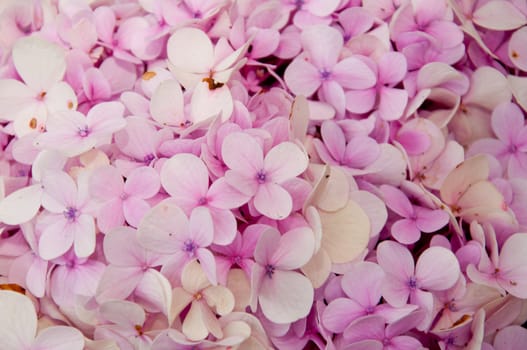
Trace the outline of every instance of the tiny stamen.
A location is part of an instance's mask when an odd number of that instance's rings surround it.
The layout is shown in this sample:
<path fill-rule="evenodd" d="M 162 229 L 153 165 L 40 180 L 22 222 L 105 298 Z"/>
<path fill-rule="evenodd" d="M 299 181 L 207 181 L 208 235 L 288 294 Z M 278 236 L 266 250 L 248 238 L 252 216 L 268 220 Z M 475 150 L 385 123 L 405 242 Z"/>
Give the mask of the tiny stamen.
<path fill-rule="evenodd" d="M 79 215 L 78 211 L 76 208 L 72 207 L 68 207 L 63 213 L 64 217 L 69 221 L 67 222 L 72 222 L 76 221 L 76 220 Z"/>

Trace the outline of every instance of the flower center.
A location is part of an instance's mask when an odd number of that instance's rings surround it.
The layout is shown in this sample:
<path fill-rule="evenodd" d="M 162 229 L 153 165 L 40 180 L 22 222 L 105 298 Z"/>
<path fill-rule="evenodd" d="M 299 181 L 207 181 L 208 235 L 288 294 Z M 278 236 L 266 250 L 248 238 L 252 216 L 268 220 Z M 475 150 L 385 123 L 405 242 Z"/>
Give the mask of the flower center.
<path fill-rule="evenodd" d="M 274 274 L 275 268 L 273 265 L 269 264 L 268 263 L 265 267 L 265 275 L 266 273 L 267 277 L 272 278 L 273 274 Z"/>
<path fill-rule="evenodd" d="M 81 137 L 87 137 L 89 134 L 89 130 L 88 126 L 84 126 L 83 128 L 79 128 L 78 131 L 78 135 Z"/>
<path fill-rule="evenodd" d="M 198 204 L 198 205 L 203 206 L 201 205 L 206 205 L 207 203 L 208 202 L 206 197 L 201 197 L 200 199 L 199 197 Z"/>
<path fill-rule="evenodd" d="M 197 247 L 197 246 L 193 240 L 188 239 L 188 240 L 185 241 L 183 245 L 183 250 L 191 256 L 193 256 Z"/>
<path fill-rule="evenodd" d="M 371 306 L 368 306 L 365 310 L 365 312 L 369 315 L 374 313 L 375 309 L 375 307 L 370 305 Z"/>
<path fill-rule="evenodd" d="M 518 147 L 516 145 L 512 144 L 510 144 L 508 149 L 509 153 L 513 154 L 517 153 L 518 149 Z"/>
<path fill-rule="evenodd" d="M 324 69 L 320 71 L 320 75 L 322 79 L 322 80 L 326 80 L 330 78 L 331 74 L 331 72 L 325 69 Z"/>
<path fill-rule="evenodd" d="M 75 222 L 79 214 L 77 209 L 73 207 L 68 207 L 63 213 L 64 217 L 66 218 L 68 222 Z"/>
<path fill-rule="evenodd" d="M 149 164 L 155 159 L 155 155 L 151 153 L 150 153 L 146 155 L 145 155 L 143 159 L 143 161 L 145 164 Z"/>
<path fill-rule="evenodd" d="M 416 277 L 411 277 L 408 282 L 408 286 L 413 290 L 417 288 L 417 282 L 415 278 Z"/>
<path fill-rule="evenodd" d="M 256 175 L 256 179 L 259 184 L 262 184 L 266 182 L 266 175 L 264 171 L 262 170 L 260 170 Z"/>

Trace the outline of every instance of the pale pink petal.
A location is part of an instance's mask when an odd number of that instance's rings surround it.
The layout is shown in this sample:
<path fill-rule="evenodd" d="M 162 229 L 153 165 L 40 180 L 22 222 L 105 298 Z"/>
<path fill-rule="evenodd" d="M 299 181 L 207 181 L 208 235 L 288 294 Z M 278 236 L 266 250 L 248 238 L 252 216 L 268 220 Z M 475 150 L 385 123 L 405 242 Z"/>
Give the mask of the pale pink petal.
<path fill-rule="evenodd" d="M 183 95 L 180 84 L 175 80 L 168 80 L 161 82 L 151 97 L 150 106 L 150 112 L 154 120 L 164 125 L 180 126 L 180 124 L 185 122 L 184 103 Z"/>
<path fill-rule="evenodd" d="M 35 92 L 33 91 L 20 81 L 12 79 L 0 79 L 0 104 L 2 107 L 2 111 L 0 111 L 0 118 L 10 121 L 15 120 L 18 114 L 28 108 L 28 104 L 35 104 Z"/>
<path fill-rule="evenodd" d="M 208 246 L 212 243 L 214 231 L 212 218 L 209 209 L 205 207 L 200 206 L 192 210 L 189 220 L 189 232 L 192 238 L 200 247 L 204 247 Z"/>
<path fill-rule="evenodd" d="M 59 350 L 83 350 L 85 343 L 83 334 L 77 328 L 62 326 L 52 326 L 54 327 L 49 327 L 40 332 L 33 343 L 33 347 L 37 348 Z"/>
<path fill-rule="evenodd" d="M 360 90 L 370 88 L 374 86 L 376 82 L 376 75 L 368 65 L 362 61 L 354 57 L 348 57 L 336 64 L 331 72 L 331 77 L 337 81 L 343 88 Z"/>
<path fill-rule="evenodd" d="M 145 199 L 150 198 L 157 194 L 159 190 L 160 186 L 160 182 L 159 175 L 157 171 L 150 167 L 139 167 L 128 174 L 126 182 L 124 186 L 124 191 L 129 194 Z"/>
<path fill-rule="evenodd" d="M 497 350 L 521 350 L 527 342 L 527 330 L 519 325 L 512 325 L 502 329 L 498 331 L 494 339 L 494 348 Z"/>
<path fill-rule="evenodd" d="M 225 178 L 220 178 L 213 183 L 210 187 L 207 193 L 207 200 L 210 205 L 216 208 L 223 209 L 231 209 L 240 207 L 244 204 L 249 200 L 248 196 L 240 192 L 226 182 Z"/>
<path fill-rule="evenodd" d="M 304 8 L 314 15 L 321 17 L 329 16 L 332 12 L 336 10 L 340 2 L 337 0 L 311 0 L 303 4 Z"/>
<path fill-rule="evenodd" d="M 217 285 L 217 274 L 216 261 L 213 254 L 208 249 L 200 248 L 196 252 L 196 256 L 198 259 L 202 268 L 208 279 L 212 285 Z"/>
<path fill-rule="evenodd" d="M 448 249 L 441 247 L 430 247 L 421 254 L 416 263 L 415 274 L 419 286 L 425 289 L 433 291 L 441 290 L 445 290 L 453 286 L 459 278 L 460 270 L 459 264 L 454 254 Z"/>
<path fill-rule="evenodd" d="M 254 176 L 247 176 L 244 174 L 237 172 L 233 170 L 227 170 L 224 177 L 226 182 L 235 189 L 247 197 L 248 200 L 250 197 L 254 196 L 257 191 L 259 185 L 256 179 L 257 172 L 252 175 Z"/>
<path fill-rule="evenodd" d="M 27 287 L 31 292 L 35 296 L 40 298 L 44 296 L 46 288 L 47 275 L 48 267 L 48 262 L 44 260 L 38 258 L 34 258 L 33 262 L 29 268 L 26 277 L 26 281 Z"/>
<path fill-rule="evenodd" d="M 402 219 L 395 222 L 391 227 L 391 233 L 394 238 L 399 242 L 406 245 L 414 243 L 418 241 L 421 236 L 421 231 L 417 228 L 415 220 L 406 219 Z"/>
<path fill-rule="evenodd" d="M 280 232 L 273 228 L 268 228 L 261 233 L 259 237 L 256 245 L 254 251 L 254 260 L 261 265 L 265 265 L 270 262 L 272 256 L 276 250 L 279 246 L 281 236 Z"/>
<path fill-rule="evenodd" d="M 96 243 L 95 230 L 95 226 L 94 221 L 92 217 L 88 215 L 80 215 L 75 223 L 73 235 L 74 235 L 74 248 L 75 254 L 79 257 L 86 257 L 90 255 L 94 252 Z"/>
<path fill-rule="evenodd" d="M 68 227 L 68 223 L 64 220 L 59 220 L 54 223 L 46 227 L 42 232 L 39 242 L 39 254 L 43 259 L 48 260 L 53 259 L 62 255 L 72 246 L 74 239 L 74 234 Z"/>
<path fill-rule="evenodd" d="M 519 68 L 524 71 L 527 71 L 527 48 L 524 44 L 527 40 L 527 27 L 522 27 L 514 32 L 511 37 L 508 46 L 509 57 L 515 66 Z"/>
<path fill-rule="evenodd" d="M 329 81 L 324 81 L 318 94 L 320 99 L 326 102 L 332 106 L 336 111 L 336 116 L 343 116 L 345 111 L 346 101 L 344 90 L 341 85 L 337 82 L 333 80 L 327 80 Z"/>
<path fill-rule="evenodd" d="M 175 66 L 188 72 L 197 73 L 202 73 L 206 74 L 213 66 L 213 47 L 211 42 L 206 33 L 196 28 L 186 27 L 178 30 L 172 34 L 167 43 L 167 53 L 169 61 Z"/>
<path fill-rule="evenodd" d="M 243 174 L 243 175 L 251 178 L 256 176 L 257 172 L 263 169 L 264 162 L 263 157 L 263 151 L 259 143 L 253 137 L 246 133 L 240 132 L 235 132 L 226 136 L 223 142 L 221 150 L 223 160 L 229 168 Z"/>
<path fill-rule="evenodd" d="M 65 50 L 56 44 L 47 41 L 37 36 L 30 36 L 18 40 L 14 46 L 12 51 L 13 61 L 18 73 L 26 83 L 30 87 L 37 93 L 46 92 L 56 83 L 60 81 L 64 75 L 66 69 Z M 34 57 L 40 57 L 36 61 Z"/>
<path fill-rule="evenodd" d="M 271 321 L 280 324 L 293 322 L 306 316 L 311 308 L 313 301 L 314 294 L 312 286 L 309 280 L 304 276 L 296 272 L 288 271 L 275 270 L 271 278 L 265 277 L 262 283 L 258 300 L 265 316 Z"/>
<path fill-rule="evenodd" d="M 314 253 L 315 244 L 315 240 L 313 231 L 306 227 L 299 227 L 301 228 L 296 228 L 282 235 L 278 247 L 273 253 L 269 262 L 271 264 L 282 270 L 294 270 L 306 264 L 311 258 Z"/>
<path fill-rule="evenodd" d="M 301 56 L 296 58 L 289 64 L 284 73 L 284 79 L 287 85 L 292 92 L 297 95 L 302 95 L 309 98 L 320 86 L 322 82 L 318 69 L 309 62 L 304 59 L 305 58 Z"/>
<path fill-rule="evenodd" d="M 495 30 L 500 30 L 502 31 L 515 29 L 527 24 L 527 19 L 511 2 L 492 0 L 479 7 L 473 14 L 473 22 L 485 28 Z"/>
<path fill-rule="evenodd" d="M 145 318 L 145 312 L 143 308 L 139 305 L 129 301 L 113 300 L 115 301 L 109 301 L 102 304 L 99 310 L 104 319 L 109 321 L 118 325 L 124 325 L 133 327 L 136 325 L 143 325 Z"/>
<path fill-rule="evenodd" d="M 230 244 L 233 240 L 236 234 L 237 224 L 236 219 L 233 213 L 229 210 L 209 208 L 213 223 L 214 233 L 213 244 L 224 245 Z"/>
<path fill-rule="evenodd" d="M 287 180 L 295 177 L 304 172 L 308 164 L 308 157 L 297 145 L 291 142 L 283 142 L 272 148 L 265 157 L 264 162 L 264 169 L 272 182 L 279 184 Z"/>
<path fill-rule="evenodd" d="M 172 289 L 170 283 L 165 276 L 156 270 L 152 269 L 148 269 L 144 273 L 143 277 L 137 286 L 133 294 L 142 301 L 148 308 L 152 308 L 165 314 L 167 316 L 171 308 L 172 296 Z"/>
<path fill-rule="evenodd" d="M 273 183 L 266 183 L 259 186 L 254 199 L 254 206 L 261 214 L 273 219 L 278 220 L 286 218 L 292 212 L 292 199 L 290 194 L 281 186 Z"/>
<path fill-rule="evenodd" d="M 206 196 L 209 185 L 209 181 L 208 170 L 202 160 L 191 154 L 183 153 L 174 156 L 165 162 L 160 174 L 161 178 L 161 185 L 178 203 L 180 199 L 184 201 L 191 200 L 195 200 L 197 205 L 199 199 Z"/>
<path fill-rule="evenodd" d="M 190 309 L 185 318 L 183 322 L 182 331 L 188 339 L 195 341 L 203 340 L 209 333 L 204 320 L 203 315 L 204 311 L 202 310 L 207 307 L 200 302 L 192 302 Z"/>
<path fill-rule="evenodd" d="M 519 233 L 511 236 L 504 243 L 500 253 L 499 267 L 500 273 L 509 283 L 504 288 L 512 294 L 520 298 L 524 298 L 527 293 L 527 283 L 525 283 L 523 277 L 527 270 L 527 259 L 524 253 L 522 254 L 523 249 L 522 248 L 527 240 L 527 235 Z"/>
<path fill-rule="evenodd" d="M 51 87 L 48 91 L 44 100 L 47 109 L 50 114 L 58 112 L 62 110 L 75 110 L 78 105 L 77 97 L 75 93 L 71 87 L 65 82 L 61 81 Z"/>
<path fill-rule="evenodd" d="M 30 299 L 24 295 L 16 292 L 2 290 L 0 293 L 0 308 L 2 311 L 0 314 L 0 337 L 2 340 L 2 346 L 6 349 L 20 349 L 29 348 L 35 336 L 37 328 L 37 318 L 34 306 Z"/>
<path fill-rule="evenodd" d="M 142 278 L 144 272 L 143 272 L 141 267 L 117 267 L 109 264 L 105 269 L 98 284 L 96 292 L 96 300 L 101 303 L 108 300 L 117 299 L 126 299 L 134 290 Z"/>
<path fill-rule="evenodd" d="M 491 122 L 492 128 L 497 137 L 502 141 L 508 145 L 514 143 L 519 133 L 522 129 L 524 125 L 524 117 L 522 111 L 516 104 L 510 103 L 505 103 L 496 107 L 492 113 Z"/>
<path fill-rule="evenodd" d="M 42 206 L 53 213 L 62 213 L 66 207 L 71 206 L 75 207 L 77 192 L 77 188 L 72 178 L 67 174 L 61 171 L 47 171 L 42 177 L 42 186 L 44 193 L 42 197 Z"/>
<path fill-rule="evenodd" d="M 186 234 L 188 229 L 188 220 L 184 212 L 178 206 L 165 200 L 154 207 L 147 213 L 139 225 L 137 234 L 140 242 L 144 247 L 153 251 L 161 253 L 174 253 L 180 249 L 179 244 L 180 240 L 177 236 L 181 234 Z"/>
<path fill-rule="evenodd" d="M 118 266 L 140 266 L 146 261 L 145 251 L 143 247 L 137 242 L 136 231 L 129 227 L 121 227 L 112 231 L 105 235 L 103 247 L 106 259 L 110 264 Z"/>
<path fill-rule="evenodd" d="M 304 49 L 308 54 L 313 63 L 318 69 L 331 71 L 337 62 L 339 56 L 343 46 L 343 38 L 340 32 L 334 28 L 324 25 L 315 25 L 304 29 L 301 35 L 301 41 Z"/>
<path fill-rule="evenodd" d="M 334 333 L 342 333 L 344 330 L 352 321 L 365 314 L 364 307 L 352 299 L 342 298 L 337 298 L 330 303 L 324 310 L 321 320 L 325 328 Z"/>
<path fill-rule="evenodd" d="M 441 198 L 448 204 L 456 204 L 468 187 L 480 181 L 488 179 L 489 173 L 489 165 L 487 159 L 483 154 L 479 156 L 471 157 L 456 167 L 446 178 L 440 190 Z"/>
<path fill-rule="evenodd" d="M 95 170 L 90 178 L 89 186 L 91 195 L 97 198 L 102 199 L 113 199 L 120 196 L 122 194 L 124 182 L 122 177 L 119 172 L 115 167 L 108 166 L 106 167 L 102 167 Z"/>
<path fill-rule="evenodd" d="M 411 336 L 399 336 L 392 338 L 389 346 L 399 350 L 411 350 L 418 349 L 422 348 L 422 344 L 415 338 Z"/>
<path fill-rule="evenodd" d="M 402 115 L 408 102 L 408 94 L 405 90 L 385 87 L 382 87 L 380 90 L 378 111 L 381 118 L 389 121 L 399 119 Z"/>
<path fill-rule="evenodd" d="M 353 264 L 343 277 L 341 281 L 342 290 L 346 293 L 347 296 L 360 304 L 363 310 L 367 307 L 377 305 L 381 297 L 381 288 L 385 273 L 379 265 L 369 262 L 361 262 L 356 264 Z"/>
<path fill-rule="evenodd" d="M 197 125 L 202 122 L 207 122 L 218 116 L 220 116 L 221 121 L 225 122 L 230 118 L 234 109 L 234 101 L 229 87 L 225 85 L 211 90 L 208 83 L 201 81 L 196 86 L 193 92 L 190 105 L 191 109 L 192 120 L 196 126 Z"/>
<path fill-rule="evenodd" d="M 41 205 L 42 192 L 43 192 L 40 184 L 29 186 L 20 189 L 12 193 L 0 201 L 0 221 L 10 225 L 17 225 L 30 220 L 36 215 Z"/>

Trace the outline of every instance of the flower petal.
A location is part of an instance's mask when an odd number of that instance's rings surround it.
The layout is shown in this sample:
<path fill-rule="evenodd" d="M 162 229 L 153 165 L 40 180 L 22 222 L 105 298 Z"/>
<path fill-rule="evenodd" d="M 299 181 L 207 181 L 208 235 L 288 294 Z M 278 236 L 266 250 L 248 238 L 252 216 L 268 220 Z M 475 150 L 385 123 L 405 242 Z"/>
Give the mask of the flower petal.
<path fill-rule="evenodd" d="M 33 343 L 33 347 L 38 348 L 58 350 L 80 350 L 84 349 L 84 335 L 77 329 L 72 327 L 60 326 L 52 326 L 54 327 L 49 327 L 40 332 Z"/>
<path fill-rule="evenodd" d="M 264 162 L 264 169 L 273 182 L 278 184 L 295 177 L 304 172 L 308 164 L 308 157 L 297 145 L 291 142 L 282 142 L 270 150 L 265 157 Z"/>
<path fill-rule="evenodd" d="M 290 194 L 282 186 L 272 183 L 266 183 L 259 186 L 254 199 L 254 206 L 261 214 L 275 220 L 285 219 L 292 212 L 292 199 Z"/>
<path fill-rule="evenodd" d="M 459 264 L 454 254 L 446 248 L 435 246 L 436 247 L 431 247 L 424 251 L 418 259 L 415 268 L 415 275 L 418 282 L 418 285 L 425 289 L 432 291 L 445 290 L 453 286 L 459 278 L 460 270 Z"/>
<path fill-rule="evenodd" d="M 2 346 L 6 349 L 22 349 L 30 347 L 36 333 L 37 327 L 37 318 L 34 306 L 29 298 L 17 292 L 0 290 L 0 308 L 2 311 L 0 314 L 0 337 L 2 340 Z"/>

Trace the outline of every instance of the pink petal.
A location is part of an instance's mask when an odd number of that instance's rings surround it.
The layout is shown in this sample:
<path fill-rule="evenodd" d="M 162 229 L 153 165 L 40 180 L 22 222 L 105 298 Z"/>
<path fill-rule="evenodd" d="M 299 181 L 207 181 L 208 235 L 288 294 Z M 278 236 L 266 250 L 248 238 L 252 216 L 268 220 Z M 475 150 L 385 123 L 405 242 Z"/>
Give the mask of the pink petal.
<path fill-rule="evenodd" d="M 418 228 L 423 232 L 430 233 L 438 230 L 448 224 L 450 218 L 448 214 L 443 210 L 431 210 L 426 208 L 416 207 L 415 206 L 415 210 L 417 218 L 415 223 Z"/>
<path fill-rule="evenodd" d="M 397 140 L 405 149 L 409 156 L 416 156 L 421 154 L 425 152 L 430 148 L 431 144 L 431 140 L 429 136 L 424 132 L 417 130 L 408 130 L 401 130 L 397 135 Z"/>
<path fill-rule="evenodd" d="M 216 261 L 213 254 L 207 249 L 199 248 L 196 253 L 196 257 L 197 257 L 204 272 L 207 276 L 208 279 L 212 285 L 217 285 L 217 274 Z"/>
<path fill-rule="evenodd" d="M 223 142 L 221 150 L 223 160 L 229 168 L 246 176 L 252 178 L 256 175 L 258 171 L 262 170 L 264 164 L 262 148 L 254 138 L 248 134 L 241 132 L 235 132 L 226 136 Z M 245 147 L 240 147 L 241 144 Z"/>
<path fill-rule="evenodd" d="M 292 199 L 290 194 L 281 186 L 273 183 L 266 183 L 259 186 L 254 199 L 254 206 L 261 214 L 273 219 L 278 220 L 286 218 L 292 212 Z"/>
<path fill-rule="evenodd" d="M 398 243 L 391 241 L 382 241 L 377 248 L 377 259 L 379 264 L 387 274 L 391 275 L 395 278 L 406 281 L 412 276 L 414 275 L 414 263 L 413 258 L 407 248 Z"/>
<path fill-rule="evenodd" d="M 400 190 L 392 186 L 386 185 L 381 185 L 380 189 L 388 207 L 396 213 L 401 216 L 405 218 L 411 217 L 414 213 L 414 208 L 410 202 L 407 196 Z"/>
<path fill-rule="evenodd" d="M 184 106 L 184 102 L 183 95 L 180 84 L 175 80 L 166 80 L 159 84 L 159 85 L 151 97 L 150 106 L 150 111 L 153 119 L 158 122 L 164 125 L 178 126 L 185 121 Z"/>
<path fill-rule="evenodd" d="M 99 310 L 104 319 L 109 321 L 117 325 L 134 327 L 136 325 L 143 325 L 145 320 L 145 312 L 143 308 L 137 304 L 127 301 L 115 300 L 113 301 L 109 301 L 102 304 Z"/>
<path fill-rule="evenodd" d="M 403 80 L 406 75 L 407 71 L 407 66 L 406 59 L 404 55 L 398 52 L 387 52 L 379 59 L 378 64 L 378 80 L 383 84 L 388 84 L 390 85 L 395 84 Z"/>
<path fill-rule="evenodd" d="M 349 298 L 355 300 L 361 305 L 363 310 L 367 307 L 377 305 L 381 297 L 381 286 L 385 273 L 379 265 L 369 262 L 360 262 L 356 264 L 353 264 L 343 277 L 341 281 L 341 285 L 343 290 Z"/>
<path fill-rule="evenodd" d="M 240 207 L 248 201 L 249 197 L 240 192 L 227 183 L 224 178 L 220 178 L 211 185 L 207 194 L 208 203 L 212 206 L 216 208 L 223 209 L 231 209 Z"/>
<path fill-rule="evenodd" d="M 368 112 L 374 107 L 376 100 L 377 90 L 373 88 L 369 89 L 357 90 L 350 90 L 345 92 L 346 100 L 346 108 L 349 112 L 360 114 Z"/>
<path fill-rule="evenodd" d="M 280 324 L 293 322 L 306 316 L 311 308 L 314 296 L 312 286 L 309 280 L 304 276 L 296 272 L 288 271 L 275 270 L 271 278 L 266 277 L 262 283 L 258 300 L 262 309 L 263 314 L 271 321 Z"/>
<path fill-rule="evenodd" d="M 35 296 L 40 298 L 44 296 L 46 288 L 47 275 L 48 267 L 48 262 L 39 258 L 34 258 L 33 262 L 28 270 L 26 277 L 26 281 L 27 287 Z"/>
<path fill-rule="evenodd" d="M 152 197 L 158 193 L 160 186 L 160 182 L 159 175 L 157 171 L 150 167 L 140 167 L 135 169 L 128 175 L 124 187 L 125 193 L 133 195 L 142 198 L 147 199 Z"/>
<path fill-rule="evenodd" d="M 174 156 L 165 162 L 160 174 L 162 184 L 164 189 L 174 198 L 177 203 L 181 202 L 185 203 L 189 201 L 195 201 L 196 206 L 200 198 L 204 198 L 208 192 L 209 182 L 208 170 L 203 161 L 192 154 L 182 153 Z"/>
<path fill-rule="evenodd" d="M 337 298 L 331 302 L 324 310 L 321 320 L 325 328 L 334 333 L 342 333 L 347 326 L 354 320 L 364 315 L 364 307 L 353 300 L 345 298 Z"/>
<path fill-rule="evenodd" d="M 308 163 L 307 155 L 295 144 L 291 142 L 282 142 L 270 150 L 265 157 L 264 162 L 264 169 L 273 182 L 278 184 L 295 177 L 301 174 L 306 170 Z"/>
<path fill-rule="evenodd" d="M 347 327 L 344 332 L 344 337 L 348 342 L 352 343 L 357 342 L 363 340 L 377 340 L 382 341 L 385 337 L 384 331 L 385 327 L 385 322 L 383 318 L 379 316 L 375 315 L 369 315 L 356 320 Z"/>
<path fill-rule="evenodd" d="M 321 100 L 326 102 L 332 106 L 336 111 L 337 116 L 343 116 L 345 111 L 346 100 L 344 90 L 341 85 L 337 82 L 333 80 L 327 80 L 329 81 L 324 81 L 319 91 L 318 95 Z"/>
<path fill-rule="evenodd" d="M 33 343 L 33 347 L 46 349 L 61 350 L 83 350 L 85 343 L 83 334 L 77 328 L 62 326 L 53 326 L 47 328 L 40 332 Z"/>
<path fill-rule="evenodd" d="M 394 238 L 399 242 L 406 245 L 414 243 L 418 241 L 421 236 L 421 232 L 416 225 L 416 222 L 413 220 L 407 219 L 403 219 L 395 222 L 391 227 L 391 233 Z"/>
<path fill-rule="evenodd" d="M 513 144 L 524 125 L 524 119 L 522 111 L 516 104 L 510 103 L 505 103 L 496 107 L 492 113 L 491 122 L 492 128 L 497 137 L 502 141 L 508 145 Z"/>
<path fill-rule="evenodd" d="M 354 138 L 349 141 L 346 147 L 344 156 L 343 161 L 344 164 L 352 168 L 357 168 L 361 169 L 366 167 L 370 165 L 376 161 L 379 157 L 381 153 L 381 150 L 378 144 L 373 138 L 359 136 Z"/>
<path fill-rule="evenodd" d="M 334 28 L 324 25 L 315 25 L 304 29 L 301 35 L 301 41 L 303 47 L 316 67 L 321 70 L 325 69 L 331 71 L 337 62 L 339 56 L 343 46 L 343 38 L 340 32 Z"/>
<path fill-rule="evenodd" d="M 141 280 L 134 291 L 134 295 L 142 301 L 148 308 L 152 308 L 158 311 L 160 311 L 167 315 L 171 307 L 172 297 L 172 289 L 170 284 L 166 277 L 156 270 L 152 269 L 145 270 L 145 272 Z"/>
<path fill-rule="evenodd" d="M 453 286 L 459 278 L 460 270 L 459 264 L 454 254 L 448 249 L 441 247 L 430 247 L 421 254 L 416 263 L 415 274 L 419 286 L 425 289 L 433 291 L 441 290 L 445 290 Z"/>
<path fill-rule="evenodd" d="M 302 95 L 309 98 L 320 86 L 322 82 L 318 69 L 309 62 L 302 55 L 296 58 L 289 64 L 284 73 L 284 79 L 287 85 L 292 92 L 297 95 Z"/>
<path fill-rule="evenodd" d="M 25 187 L 12 193 L 0 201 L 0 221 L 10 225 L 17 225 L 30 220 L 35 216 L 40 208 L 42 195 L 43 192 L 40 184 Z"/>
<path fill-rule="evenodd" d="M 201 81 L 196 85 L 191 98 L 191 110 L 192 120 L 196 126 L 197 125 L 202 122 L 206 122 L 219 115 L 222 122 L 225 122 L 230 118 L 234 109 L 234 101 L 229 87 L 225 85 L 219 88 L 210 90 L 208 83 Z"/>
<path fill-rule="evenodd" d="M 315 245 L 314 234 L 310 228 L 296 228 L 282 235 L 277 249 L 275 249 L 268 263 L 273 265 L 282 270 L 294 270 L 306 264 L 311 258 L 314 252 Z"/>
<path fill-rule="evenodd" d="M 332 12 L 336 10 L 339 5 L 339 0 L 312 0 L 304 4 L 305 8 L 311 13 L 317 16 L 322 17 L 329 16 Z"/>
<path fill-rule="evenodd" d="M 117 199 L 110 200 L 106 202 L 99 207 L 99 211 L 97 215 L 97 225 L 100 230 L 105 233 L 109 232 L 110 230 L 123 224 L 125 220 L 122 207 L 124 202 L 119 198 L 115 198 Z"/>
<path fill-rule="evenodd" d="M 350 89 L 354 89 L 358 90 L 372 88 L 375 84 L 377 79 L 375 74 L 367 64 L 360 60 L 354 57 L 348 57 L 336 64 L 331 72 L 333 77 L 343 88 Z"/>
<path fill-rule="evenodd" d="M 122 202 L 122 213 L 127 223 L 134 227 L 138 227 L 139 223 L 149 210 L 150 206 L 148 202 L 144 199 L 132 196 L 127 198 L 126 200 Z"/>
<path fill-rule="evenodd" d="M 527 283 L 524 282 L 524 276 L 527 270 L 527 257 L 522 253 L 524 245 L 527 241 L 527 235 L 519 233 L 511 236 L 506 240 L 502 247 L 499 258 L 499 268 L 503 277 L 509 281 L 508 285 L 503 287 L 511 294 L 523 299 L 527 293 Z"/>

